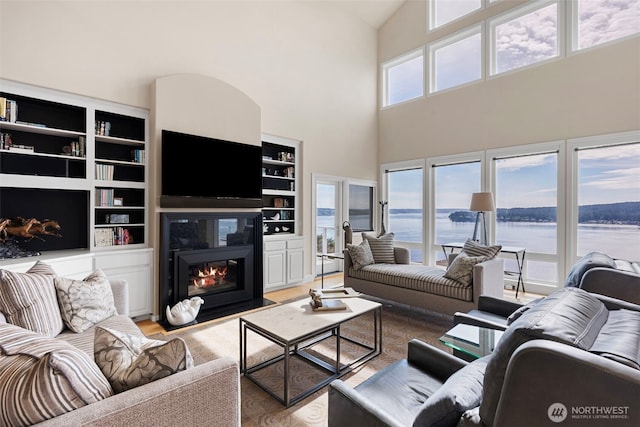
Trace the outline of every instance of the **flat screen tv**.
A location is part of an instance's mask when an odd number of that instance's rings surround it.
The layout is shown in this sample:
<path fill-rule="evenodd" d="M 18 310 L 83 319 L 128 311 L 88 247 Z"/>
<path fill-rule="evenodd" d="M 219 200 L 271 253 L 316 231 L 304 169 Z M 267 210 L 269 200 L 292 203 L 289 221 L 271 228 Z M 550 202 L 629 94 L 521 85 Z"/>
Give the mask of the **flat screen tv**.
<path fill-rule="evenodd" d="M 162 130 L 161 175 L 161 207 L 225 207 L 230 208 L 239 207 L 262 207 L 262 150 L 260 146 L 234 142 L 218 139 L 187 134 L 168 130 Z"/>

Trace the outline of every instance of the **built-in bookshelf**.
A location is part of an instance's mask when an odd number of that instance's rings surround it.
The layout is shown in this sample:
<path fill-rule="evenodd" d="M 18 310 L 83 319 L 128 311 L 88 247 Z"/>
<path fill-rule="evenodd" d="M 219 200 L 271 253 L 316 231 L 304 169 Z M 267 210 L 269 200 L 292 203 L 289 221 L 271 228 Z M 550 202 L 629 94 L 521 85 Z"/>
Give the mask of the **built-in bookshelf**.
<path fill-rule="evenodd" d="M 0 218 L 28 217 L 56 219 L 62 227 L 64 244 L 33 243 L 39 250 L 78 249 L 100 250 L 122 248 L 146 247 L 148 243 L 147 231 L 147 175 L 146 158 L 148 134 L 148 111 L 146 110 L 7 81 L 0 80 Z M 69 232 L 78 226 L 86 228 L 83 233 Z M 61 203 L 41 203 L 59 199 Z"/>
<path fill-rule="evenodd" d="M 276 140 L 263 140 L 263 157 L 262 166 L 263 188 L 263 220 L 264 234 L 268 236 L 275 235 L 295 235 L 299 233 L 297 229 L 297 216 L 298 190 L 297 179 L 298 165 L 297 160 L 300 142 L 281 139 Z"/>

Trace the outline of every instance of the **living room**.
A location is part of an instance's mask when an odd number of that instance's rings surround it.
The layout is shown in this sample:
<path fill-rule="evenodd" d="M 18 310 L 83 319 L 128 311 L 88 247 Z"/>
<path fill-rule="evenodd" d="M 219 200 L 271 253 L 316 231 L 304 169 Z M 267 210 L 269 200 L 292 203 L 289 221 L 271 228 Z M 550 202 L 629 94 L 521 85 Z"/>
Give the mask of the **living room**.
<path fill-rule="evenodd" d="M 154 251 L 150 259 L 127 261 L 151 266 L 140 314 L 159 316 L 164 309 L 159 302 L 160 215 L 181 210 L 160 206 L 160 130 L 166 129 L 259 145 L 263 134 L 301 141 L 299 188 L 300 209 L 299 228 L 304 247 L 303 276 L 307 283 L 317 276 L 314 181 L 317 176 L 376 183 L 376 200 L 386 199 L 383 170 L 419 162 L 423 167 L 454 159 L 469 161 L 501 155 L 537 153 L 554 145 L 565 153 L 586 139 L 604 136 L 602 142 L 615 144 L 636 142 L 640 123 L 640 39 L 637 34 L 574 53 L 563 47 L 560 57 L 535 65 L 385 107 L 382 82 L 383 64 L 517 8 L 526 1 L 486 1 L 481 10 L 440 29 L 428 30 L 427 1 L 417 0 L 390 3 L 387 20 L 373 24 L 329 1 L 303 1 L 101 2 L 54 1 L 48 2 L 1 0 L 0 78 L 39 90 L 60 92 L 146 111 L 149 125 L 148 148 L 149 169 L 147 242 L 144 248 Z M 564 181 L 558 184 L 558 215 L 568 219 L 558 231 L 559 243 L 552 254 L 527 254 L 535 263 L 554 260 L 556 284 L 532 285 L 526 290 L 545 294 L 558 287 L 580 254 L 571 233 L 569 179 L 563 162 L 571 161 L 565 155 L 559 162 Z M 425 228 L 422 243 L 424 264 L 435 265 L 442 250 Z M 488 174 L 490 161 L 483 162 L 481 190 L 492 190 Z M 637 247 L 616 256 L 636 260 Z M 376 232 L 380 212 L 375 204 Z"/>

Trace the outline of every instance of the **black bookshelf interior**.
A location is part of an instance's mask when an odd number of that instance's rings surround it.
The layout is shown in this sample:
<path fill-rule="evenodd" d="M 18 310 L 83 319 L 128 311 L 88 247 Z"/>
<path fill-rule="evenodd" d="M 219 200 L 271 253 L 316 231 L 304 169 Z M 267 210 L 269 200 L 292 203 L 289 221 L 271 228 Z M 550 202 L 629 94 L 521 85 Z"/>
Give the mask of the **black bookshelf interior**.
<path fill-rule="evenodd" d="M 17 117 L 19 122 L 41 126 L 43 125 L 49 128 L 85 133 L 86 117 L 86 109 L 78 106 L 69 105 L 45 100 L 37 99 L 9 93 L 0 92 L 0 96 L 17 102 L 18 106 L 18 113 Z"/>

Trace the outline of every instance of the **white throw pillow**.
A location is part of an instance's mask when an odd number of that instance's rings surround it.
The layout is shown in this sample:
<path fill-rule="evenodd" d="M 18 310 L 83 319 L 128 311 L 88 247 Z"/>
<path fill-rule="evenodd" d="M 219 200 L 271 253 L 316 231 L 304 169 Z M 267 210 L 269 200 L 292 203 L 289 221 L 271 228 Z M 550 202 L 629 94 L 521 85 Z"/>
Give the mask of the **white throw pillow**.
<path fill-rule="evenodd" d="M 55 285 L 62 318 L 69 329 L 77 333 L 83 332 L 98 323 L 112 316 L 117 314 L 111 287 L 105 274 L 99 269 L 82 280 L 76 280 L 67 278 L 55 277 Z"/>

